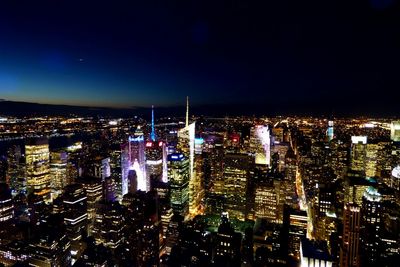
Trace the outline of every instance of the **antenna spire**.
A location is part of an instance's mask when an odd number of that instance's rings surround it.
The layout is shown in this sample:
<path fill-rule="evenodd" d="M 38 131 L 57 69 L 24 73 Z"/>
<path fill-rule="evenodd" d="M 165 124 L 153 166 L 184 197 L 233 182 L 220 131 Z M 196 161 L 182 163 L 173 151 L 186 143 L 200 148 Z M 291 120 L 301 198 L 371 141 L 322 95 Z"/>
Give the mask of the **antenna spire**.
<path fill-rule="evenodd" d="M 189 98 L 187 95 L 186 100 L 186 121 L 185 126 L 188 127 L 189 123 Z"/>
<path fill-rule="evenodd" d="M 156 138 L 154 123 L 154 105 L 152 105 L 152 113 L 151 128 L 151 132 L 150 137 L 153 142 L 154 140 L 155 142 Z"/>

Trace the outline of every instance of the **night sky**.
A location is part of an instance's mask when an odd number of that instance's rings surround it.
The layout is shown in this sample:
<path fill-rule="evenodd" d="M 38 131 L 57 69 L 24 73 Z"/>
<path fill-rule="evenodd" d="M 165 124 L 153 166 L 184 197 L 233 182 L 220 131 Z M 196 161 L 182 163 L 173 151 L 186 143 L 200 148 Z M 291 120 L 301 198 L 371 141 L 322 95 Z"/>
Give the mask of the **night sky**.
<path fill-rule="evenodd" d="M 190 96 L 192 105 L 235 105 L 239 108 L 251 108 L 281 112 L 289 111 L 339 112 L 372 112 L 392 114 L 400 111 L 400 6 L 397 0 L 350 0 L 306 1 L 292 0 L 170 1 L 154 1 L 102 1 L 54 1 L 0 1 L 0 98 L 15 101 L 62 104 L 115 107 L 175 106 L 184 104 L 186 95 Z"/>

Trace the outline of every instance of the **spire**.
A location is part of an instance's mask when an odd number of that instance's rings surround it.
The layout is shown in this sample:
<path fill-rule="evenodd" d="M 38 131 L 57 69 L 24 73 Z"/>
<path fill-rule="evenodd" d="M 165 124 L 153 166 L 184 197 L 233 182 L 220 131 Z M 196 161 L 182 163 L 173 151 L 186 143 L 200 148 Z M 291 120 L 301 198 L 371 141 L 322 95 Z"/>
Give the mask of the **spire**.
<path fill-rule="evenodd" d="M 154 123 L 154 105 L 152 105 L 152 112 L 151 127 L 151 132 L 150 137 L 153 142 L 154 140 L 155 142 L 156 138 Z"/>
<path fill-rule="evenodd" d="M 185 126 L 188 127 L 189 123 L 189 98 L 187 95 L 186 102 L 186 121 Z"/>

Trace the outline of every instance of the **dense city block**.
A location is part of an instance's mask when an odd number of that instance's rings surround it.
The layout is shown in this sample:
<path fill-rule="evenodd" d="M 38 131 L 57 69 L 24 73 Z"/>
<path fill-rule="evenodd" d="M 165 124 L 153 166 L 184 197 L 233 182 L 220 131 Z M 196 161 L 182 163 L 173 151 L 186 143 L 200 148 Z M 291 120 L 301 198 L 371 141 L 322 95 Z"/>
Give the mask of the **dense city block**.
<path fill-rule="evenodd" d="M 155 110 L 151 109 L 151 120 L 147 121 L 139 117 L 127 119 L 102 117 L 32 117 L 26 118 L 2 117 L 0 127 L 0 263 L 6 266 L 285 266 L 397 266 L 399 258 L 400 196 L 400 121 L 362 118 L 264 117 L 230 117 L 218 118 L 189 116 L 188 102 L 185 118 L 167 117 L 155 119 Z"/>

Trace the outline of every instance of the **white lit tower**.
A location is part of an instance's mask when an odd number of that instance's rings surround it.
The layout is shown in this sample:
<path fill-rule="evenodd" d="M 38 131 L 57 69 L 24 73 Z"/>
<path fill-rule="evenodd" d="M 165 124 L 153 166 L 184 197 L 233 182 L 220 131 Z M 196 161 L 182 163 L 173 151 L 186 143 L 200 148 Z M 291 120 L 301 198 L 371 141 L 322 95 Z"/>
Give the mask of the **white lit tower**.
<path fill-rule="evenodd" d="M 122 176 L 122 196 L 129 192 L 128 191 L 130 180 L 129 175 L 133 173 L 136 180 L 137 186 L 137 190 L 148 191 L 150 190 L 150 182 L 147 178 L 146 173 L 145 144 L 144 139 L 144 135 L 139 126 L 134 133 L 128 137 L 128 142 L 122 146 L 121 160 Z"/>
<path fill-rule="evenodd" d="M 147 178 L 146 173 L 145 147 L 144 139 L 144 135 L 141 129 L 137 128 L 133 137 L 129 137 L 129 150 L 130 170 L 134 170 L 136 172 L 137 180 L 137 189 L 144 191 L 150 191 L 150 182 Z"/>
<path fill-rule="evenodd" d="M 186 108 L 185 127 L 178 131 L 178 143 L 177 148 L 179 152 L 183 153 L 185 157 L 189 159 L 189 188 L 196 188 L 193 184 L 195 181 L 194 163 L 195 145 L 195 122 L 189 124 L 189 99 L 187 96 L 186 103 Z M 197 194 L 194 190 L 190 190 L 189 195 L 189 201 L 192 205 L 189 208 L 190 211 L 194 211 L 198 209 L 195 206 L 197 202 L 193 200 Z"/>
<path fill-rule="evenodd" d="M 268 126 L 261 125 L 257 125 L 251 128 L 250 133 L 250 148 L 251 152 L 255 155 L 255 164 L 265 165 L 269 167 L 271 163 L 271 140 L 270 131 Z"/>
<path fill-rule="evenodd" d="M 331 119 L 329 122 L 328 120 L 328 126 L 327 133 L 328 141 L 331 141 L 333 139 L 334 135 L 334 123 Z"/>

